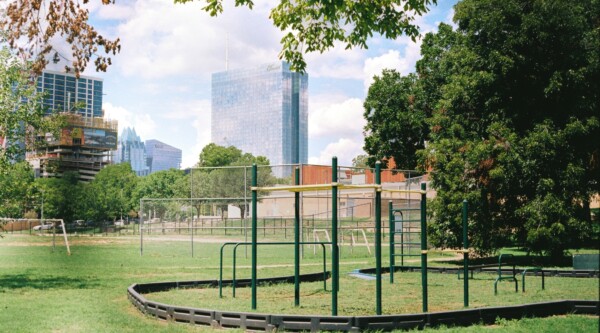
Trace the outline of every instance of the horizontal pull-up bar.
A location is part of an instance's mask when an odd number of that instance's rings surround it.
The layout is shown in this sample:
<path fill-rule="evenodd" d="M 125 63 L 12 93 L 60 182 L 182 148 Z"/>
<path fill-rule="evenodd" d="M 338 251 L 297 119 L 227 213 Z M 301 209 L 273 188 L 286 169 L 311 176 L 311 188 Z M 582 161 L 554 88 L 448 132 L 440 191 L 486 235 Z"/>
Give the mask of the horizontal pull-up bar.
<path fill-rule="evenodd" d="M 427 191 L 419 190 L 403 190 L 385 189 L 380 185 L 374 184 L 356 185 L 340 184 L 335 182 L 330 184 L 303 185 L 289 186 L 267 187 L 251 187 L 251 190 L 262 191 L 281 191 L 300 192 L 322 190 L 329 190 L 335 187 L 342 190 L 347 189 L 372 189 L 381 192 L 408 193 L 421 194 L 425 194 Z"/>

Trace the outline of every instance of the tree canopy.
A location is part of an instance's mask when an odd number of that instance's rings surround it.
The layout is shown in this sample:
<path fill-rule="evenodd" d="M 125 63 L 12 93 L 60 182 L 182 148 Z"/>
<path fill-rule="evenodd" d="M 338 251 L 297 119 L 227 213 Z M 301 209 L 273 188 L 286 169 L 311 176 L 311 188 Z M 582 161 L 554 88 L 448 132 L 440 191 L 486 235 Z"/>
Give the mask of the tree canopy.
<path fill-rule="evenodd" d="M 57 133 L 60 123 L 60 117 L 43 117 L 49 110 L 44 110 L 41 102 L 43 95 L 36 93 L 35 82 L 27 65 L 14 56 L 7 48 L 3 47 L 0 50 L 0 173 L 6 172 L 12 162 L 22 159 L 25 155 L 25 151 L 41 146 L 45 142 L 35 139 L 38 133 Z"/>
<path fill-rule="evenodd" d="M 375 34 L 391 39 L 406 35 L 414 40 L 419 34 L 418 27 L 414 22 L 414 18 L 427 12 L 429 5 L 435 4 L 437 0 L 389 0 L 297 1 L 281 0 L 271 10 L 270 15 L 273 25 L 285 33 L 280 42 L 282 47 L 278 57 L 287 60 L 293 69 L 302 72 L 306 70 L 305 54 L 312 52 L 325 52 L 340 43 L 347 49 L 355 47 L 367 48 L 367 40 Z M 51 0 L 47 2 L 36 0 L 17 0 L 9 3 L 6 9 L 6 14 L 0 17 L 0 28 L 9 32 L 7 38 L 11 47 L 31 58 L 35 59 L 34 69 L 39 73 L 46 65 L 50 56 L 57 62 L 62 55 L 52 45 L 52 40 L 62 36 L 72 49 L 73 64 L 66 69 L 71 69 L 78 74 L 84 70 L 92 57 L 97 71 L 105 71 L 111 63 L 110 55 L 120 52 L 120 39 L 110 40 L 99 34 L 89 22 L 89 11 L 76 0 Z M 206 4 L 202 9 L 214 17 L 223 12 L 223 0 L 205 0 Z M 235 6 L 244 6 L 252 9 L 255 4 L 253 0 L 235 0 Z M 104 5 L 110 5 L 115 0 L 98 0 Z M 187 3 L 195 0 L 174 0 L 175 3 Z M 84 0 L 84 5 L 90 0 Z"/>
<path fill-rule="evenodd" d="M 386 71 L 371 87 L 365 107 L 367 121 L 365 149 L 375 156 L 403 158 L 410 164 L 411 149 L 416 150 L 417 162 L 422 169 L 432 168 L 431 179 L 437 194 L 432 206 L 432 241 L 439 246 L 457 247 L 461 245 L 460 205 L 463 199 L 468 199 L 471 213 L 469 223 L 473 245 L 481 252 L 488 252 L 510 243 L 517 243 L 535 251 L 557 254 L 572 246 L 578 246 L 595 237 L 590 220 L 589 200 L 600 188 L 600 86 L 600 2 L 596 0 L 567 3 L 562 1 L 464 0 L 455 6 L 456 29 L 441 23 L 438 32 L 425 35 L 415 75 L 403 76 Z M 404 137 L 404 133 L 422 133 L 423 145 L 412 135 Z M 371 94 L 386 89 L 385 80 L 394 88 L 380 95 Z M 393 146 L 400 140 L 400 147 Z M 388 118 L 391 124 L 381 120 Z"/>
<path fill-rule="evenodd" d="M 251 166 L 255 164 L 259 166 L 257 174 L 257 182 L 262 186 L 266 186 L 274 184 L 276 178 L 272 174 L 269 160 L 263 156 L 255 156 L 249 153 L 244 153 L 234 146 L 224 147 L 212 143 L 204 147 L 200 155 L 200 159 L 199 166 L 209 169 L 194 170 L 192 173 L 194 188 L 193 189 L 194 197 L 217 198 L 230 198 L 226 202 L 222 202 L 221 206 L 224 210 L 228 204 L 234 205 L 240 208 L 242 219 L 249 208 L 246 206 L 247 200 L 242 199 L 248 195 L 248 190 L 251 185 Z M 220 167 L 233 167 L 231 168 L 218 168 Z"/>

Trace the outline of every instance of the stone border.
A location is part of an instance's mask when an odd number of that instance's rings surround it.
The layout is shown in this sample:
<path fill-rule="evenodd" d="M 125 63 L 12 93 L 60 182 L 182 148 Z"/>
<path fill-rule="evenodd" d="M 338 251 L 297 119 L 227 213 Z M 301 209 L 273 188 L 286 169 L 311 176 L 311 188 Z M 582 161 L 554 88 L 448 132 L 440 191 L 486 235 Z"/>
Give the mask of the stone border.
<path fill-rule="evenodd" d="M 519 319 L 527 317 L 544 317 L 568 314 L 579 314 L 600 315 L 600 301 L 567 300 L 510 306 L 481 308 L 429 313 L 374 316 L 321 316 L 251 313 L 192 308 L 161 303 L 146 299 L 142 294 L 180 288 L 218 288 L 219 280 L 202 280 L 200 281 L 164 282 L 131 285 L 127 291 L 130 302 L 144 314 L 163 320 L 219 328 L 238 328 L 246 330 L 258 330 L 270 332 L 280 331 L 339 331 L 356 332 L 368 330 L 380 330 L 387 331 L 401 329 L 420 329 L 442 325 L 451 326 L 467 326 L 480 323 L 493 324 L 497 318 L 510 319 Z M 257 283 L 289 283 L 294 281 L 294 276 L 258 279 Z M 323 281 L 323 272 L 300 276 L 303 282 Z M 240 287 L 249 286 L 251 279 L 240 279 L 235 284 Z M 232 280 L 223 280 L 222 285 L 232 285 Z"/>

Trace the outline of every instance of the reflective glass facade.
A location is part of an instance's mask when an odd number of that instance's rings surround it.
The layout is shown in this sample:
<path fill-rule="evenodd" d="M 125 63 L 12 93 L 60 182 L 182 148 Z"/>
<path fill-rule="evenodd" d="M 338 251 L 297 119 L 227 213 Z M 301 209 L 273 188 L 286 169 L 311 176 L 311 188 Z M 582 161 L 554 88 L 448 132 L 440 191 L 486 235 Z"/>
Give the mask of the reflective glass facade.
<path fill-rule="evenodd" d="M 50 71 L 44 71 L 37 81 L 37 90 L 41 92 L 46 92 L 47 96 L 44 99 L 43 103 L 46 108 L 60 112 L 74 110 L 76 105 L 81 106 L 76 109 L 79 114 L 85 117 L 103 117 L 102 106 L 103 81 L 101 79 L 81 76 L 78 80 L 74 74 L 61 73 Z"/>
<path fill-rule="evenodd" d="M 147 164 L 149 168 L 149 173 L 153 173 L 158 171 L 172 169 L 170 168 L 180 169 L 182 157 L 182 151 L 179 149 L 164 143 L 157 140 L 149 140 L 145 141 Z"/>
<path fill-rule="evenodd" d="M 231 70 L 212 74 L 212 107 L 211 128 L 212 142 L 222 146 L 234 146 L 246 153 L 250 153 L 256 156 L 266 156 L 272 165 L 308 162 L 308 75 L 291 72 L 287 63 L 279 62 L 247 69 Z"/>
<path fill-rule="evenodd" d="M 118 139 L 117 148 L 113 155 L 113 162 L 118 163 L 129 162 L 133 171 L 139 176 L 145 176 L 149 174 L 149 170 L 146 158 L 145 145 L 136 133 L 134 128 L 125 128 Z"/>

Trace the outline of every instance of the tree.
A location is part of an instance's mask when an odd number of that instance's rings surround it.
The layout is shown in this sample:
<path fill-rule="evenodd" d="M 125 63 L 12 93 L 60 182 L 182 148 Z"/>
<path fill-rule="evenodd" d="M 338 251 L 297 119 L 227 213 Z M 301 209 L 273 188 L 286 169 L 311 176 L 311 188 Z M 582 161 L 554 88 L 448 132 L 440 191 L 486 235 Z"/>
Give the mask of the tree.
<path fill-rule="evenodd" d="M 218 145 L 214 143 L 210 143 L 203 148 L 200 154 L 198 166 L 203 167 L 214 167 L 227 166 L 231 164 L 242 157 L 242 151 L 237 148 L 233 146 L 226 147 Z"/>
<path fill-rule="evenodd" d="M 515 243 L 537 252 L 559 255 L 570 247 L 599 239 L 593 234 L 589 211 L 589 199 L 600 190 L 600 142 L 595 138 L 600 137 L 600 32 L 598 28 L 600 1 L 590 0 L 567 4 L 561 1 L 465 0 L 455 6 L 456 32 L 449 25 L 441 24 L 438 32 L 425 35 L 421 50 L 422 59 L 418 61 L 416 77 L 406 76 L 403 80 L 413 82 L 400 91 L 417 91 L 412 107 L 422 112 L 429 127 L 426 147 L 417 151 L 421 168 L 432 168 L 431 179 L 437 195 L 430 207 L 434 220 L 430 226 L 432 242 L 438 246 L 457 247 L 461 245 L 460 205 L 463 199 L 469 200 L 471 243 L 479 252 L 489 252 L 510 243 Z M 394 128 L 368 119 L 369 124 L 394 139 L 393 131 L 412 131 L 415 125 Z M 377 153 L 388 156 L 406 151 L 409 147 L 395 148 L 390 152 L 385 145 L 373 145 Z M 398 104 L 396 113 L 407 113 L 410 106 Z"/>
<path fill-rule="evenodd" d="M 140 179 L 133 193 L 133 200 L 137 205 L 141 199 L 148 198 L 164 199 L 175 198 L 180 193 L 177 187 L 185 176 L 182 170 L 170 169 L 153 173 Z M 166 202 L 156 202 L 152 204 L 154 211 L 153 213 L 159 218 L 162 219 L 167 211 L 168 205 Z"/>
<path fill-rule="evenodd" d="M 381 77 L 375 76 L 373 84 L 369 88 L 367 97 L 364 103 L 364 116 L 367 121 L 365 128 L 365 142 L 364 149 L 369 155 L 367 163 L 373 167 L 376 161 L 382 161 L 385 168 L 387 158 L 393 158 L 398 169 L 415 169 L 417 165 L 416 151 L 424 148 L 424 143 L 428 134 L 428 128 L 426 122 L 427 113 L 415 103 L 421 100 L 418 96 L 421 92 L 417 84 L 417 76 L 412 74 L 404 77 L 395 70 L 384 70 Z"/>
<path fill-rule="evenodd" d="M 37 134 L 49 132 L 57 134 L 61 119 L 57 117 L 44 117 L 48 110 L 44 110 L 41 103 L 42 95 L 36 93 L 35 82 L 26 65 L 13 56 L 7 48 L 3 47 L 0 50 L 0 173 L 6 172 L 14 161 L 22 160 L 25 155 L 25 151 L 43 145 L 43 141 L 34 140 Z"/>
<path fill-rule="evenodd" d="M 286 34 L 281 40 L 282 48 L 279 57 L 288 61 L 293 69 L 303 72 L 307 69 L 303 54 L 313 52 L 324 52 L 340 43 L 348 49 L 355 47 L 367 48 L 367 40 L 375 34 L 393 39 L 405 34 L 414 40 L 419 34 L 418 28 L 414 21 L 415 17 L 427 12 L 429 5 L 435 4 L 437 0 L 413 0 L 409 1 L 393 0 L 325 1 L 297 1 L 282 0 L 271 10 L 270 17 L 276 27 Z M 8 4 L 5 15 L 0 19 L 0 28 L 9 31 L 8 38 L 11 47 L 30 57 L 35 57 L 35 70 L 40 72 L 48 62 L 47 58 L 52 54 L 57 61 L 61 55 L 52 46 L 52 39 L 63 35 L 67 43 L 71 45 L 74 59 L 72 69 L 78 74 L 84 69 L 92 56 L 96 56 L 95 63 L 96 69 L 104 71 L 111 62 L 110 57 L 96 54 L 99 48 L 107 54 L 114 54 L 120 50 L 119 39 L 111 41 L 98 34 L 89 23 L 89 12 L 75 0 L 51 0 L 47 4 L 39 0 L 17 0 Z M 207 4 L 202 8 L 213 17 L 223 12 L 223 0 L 206 0 Z M 252 9 L 254 4 L 253 0 L 235 0 L 235 6 L 245 6 Z M 186 3 L 194 0 L 174 0 L 175 3 Z M 102 4 L 106 5 L 115 1 L 101 0 Z"/>
<path fill-rule="evenodd" d="M 6 172 L 0 173 L 0 217 L 4 217 L 19 218 L 23 217 L 27 210 L 34 208 L 38 204 L 35 199 L 34 182 L 34 176 L 33 171 L 27 162 L 19 162 L 12 165 Z"/>
<path fill-rule="evenodd" d="M 77 1 L 73 0 L 52 0 L 47 2 L 39 0 L 18 0 L 9 2 L 0 20 L 0 29 L 7 32 L 7 40 L 10 46 L 28 59 L 33 60 L 33 71 L 39 75 L 48 63 L 51 56 L 55 63 L 66 57 L 60 54 L 53 44 L 54 40 L 61 37 L 71 46 L 73 60 L 72 67 L 66 66 L 67 71 L 73 70 L 77 75 L 85 69 L 91 57 L 95 56 L 94 63 L 97 71 L 105 71 L 111 63 L 111 57 L 97 54 L 100 48 L 108 55 L 112 53 L 113 55 L 120 51 L 119 39 L 112 41 L 105 38 L 101 35 L 88 23 L 90 12 Z M 114 0 L 100 0 L 103 5 L 114 3 Z M 83 0 L 84 5 L 90 0 Z"/>
<path fill-rule="evenodd" d="M 212 143 L 204 147 L 200 155 L 200 160 L 199 165 L 202 167 L 213 167 L 216 169 L 203 169 L 194 171 L 195 177 L 199 177 L 198 182 L 194 178 L 194 183 L 200 186 L 194 188 L 194 193 L 203 193 L 206 197 L 221 198 L 230 198 L 230 201 L 220 203 L 222 212 L 226 210 L 228 205 L 234 205 L 241 209 L 241 217 L 244 218 L 248 208 L 245 200 L 238 198 L 245 198 L 248 194 L 247 189 L 251 188 L 251 165 L 256 164 L 259 166 L 257 174 L 259 186 L 268 186 L 275 183 L 275 179 L 269 166 L 270 162 L 265 156 L 254 156 L 248 153 L 244 153 L 234 146 L 224 147 Z M 233 168 L 218 168 L 220 167 L 235 167 Z"/>
<path fill-rule="evenodd" d="M 357 168 L 367 168 L 369 167 L 368 162 L 368 155 L 361 154 L 352 159 L 352 167 Z"/>
<path fill-rule="evenodd" d="M 41 208 L 40 202 L 43 196 L 44 206 L 44 217 L 49 218 L 62 219 L 66 221 L 72 221 L 78 218 L 78 204 L 82 198 L 82 187 L 78 180 L 79 176 L 77 172 L 65 172 L 61 178 L 36 178 L 35 183 L 38 203 L 37 208 L 38 212 Z"/>
<path fill-rule="evenodd" d="M 138 181 L 138 177 L 132 169 L 129 163 L 120 163 L 118 164 L 110 165 L 102 169 L 95 177 L 88 187 L 88 198 L 91 204 L 90 210 L 93 216 L 89 217 L 97 220 L 114 220 L 128 214 L 135 207 L 137 207 L 139 202 L 132 199 Z"/>

